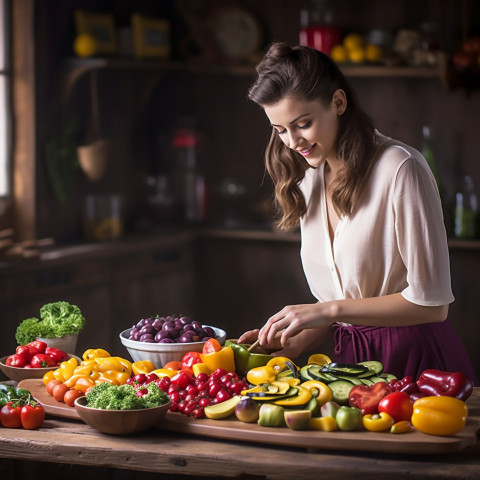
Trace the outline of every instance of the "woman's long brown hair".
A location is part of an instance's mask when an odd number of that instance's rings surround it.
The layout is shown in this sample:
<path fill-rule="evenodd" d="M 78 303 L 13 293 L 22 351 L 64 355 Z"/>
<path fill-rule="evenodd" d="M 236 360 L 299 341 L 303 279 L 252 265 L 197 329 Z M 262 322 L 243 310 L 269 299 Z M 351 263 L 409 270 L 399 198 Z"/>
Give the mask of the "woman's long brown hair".
<path fill-rule="evenodd" d="M 256 67 L 258 78 L 249 90 L 248 98 L 263 107 L 274 104 L 287 96 L 297 96 L 308 101 L 319 100 L 325 106 L 330 105 L 334 92 L 339 88 L 345 92 L 347 100 L 347 108 L 339 118 L 339 128 L 335 146 L 337 153 L 344 161 L 344 169 L 336 180 L 332 196 L 335 207 L 340 213 L 349 214 L 352 210 L 354 202 L 374 160 L 373 156 L 374 144 L 374 128 L 370 119 L 359 106 L 355 93 L 333 60 L 321 52 L 311 48 L 300 46 L 293 48 L 283 43 L 277 42 L 271 45 L 264 58 Z M 309 165 L 301 155 L 287 147 L 280 138 L 276 130 L 272 128 L 272 133 L 265 155 L 266 168 L 275 185 L 275 199 L 280 215 L 277 226 L 285 230 L 291 230 L 299 226 L 300 218 L 306 214 L 306 201 L 299 187 Z"/>

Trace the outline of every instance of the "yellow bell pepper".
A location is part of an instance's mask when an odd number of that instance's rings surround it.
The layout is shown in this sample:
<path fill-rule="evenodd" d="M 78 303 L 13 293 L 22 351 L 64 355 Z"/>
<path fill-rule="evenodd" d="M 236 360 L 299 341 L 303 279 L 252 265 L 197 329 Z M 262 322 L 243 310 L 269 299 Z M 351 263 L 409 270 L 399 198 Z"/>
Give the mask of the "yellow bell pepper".
<path fill-rule="evenodd" d="M 138 361 L 133 363 L 132 366 L 132 370 L 135 375 L 145 373 L 143 374 L 147 374 L 157 369 L 156 368 L 156 367 L 153 362 L 152 362 L 148 360 L 141 360 L 143 361 Z"/>
<path fill-rule="evenodd" d="M 459 432 L 464 428 L 468 414 L 467 406 L 465 402 L 456 398 L 448 396 L 429 396 L 418 399 L 413 406 L 413 412 L 411 420 L 412 424 L 417 430 L 431 435 L 448 436 Z"/>
<path fill-rule="evenodd" d="M 324 431 L 328 432 L 338 430 L 338 426 L 336 421 L 333 416 L 328 416 L 326 417 L 314 417 L 310 419 L 310 428 L 312 429 Z"/>
<path fill-rule="evenodd" d="M 162 377 L 168 376 L 170 379 L 178 373 L 178 371 L 171 369 L 161 368 L 159 369 L 154 370 L 151 372 L 148 373 L 154 373 L 159 377 L 161 378 Z"/>
<path fill-rule="evenodd" d="M 80 391 L 84 393 L 90 388 L 96 385 L 95 380 L 89 377 L 80 377 L 75 384 L 73 388 Z"/>
<path fill-rule="evenodd" d="M 279 356 L 280 357 L 274 357 L 265 364 L 269 367 L 273 368 L 276 372 L 277 374 L 288 369 L 289 367 L 287 363 L 288 362 L 298 369 L 298 368 L 291 359 L 287 357 L 283 357 Z"/>
<path fill-rule="evenodd" d="M 70 359 L 61 363 L 59 367 L 64 379 L 64 381 L 69 379 L 72 376 L 75 369 L 78 365 L 78 362 L 75 357 L 71 357 Z"/>
<path fill-rule="evenodd" d="M 59 368 L 54 371 L 53 370 L 53 375 L 56 380 L 58 380 L 63 383 L 66 380 L 63 374 L 61 369 Z"/>
<path fill-rule="evenodd" d="M 330 387 L 326 384 L 322 382 L 314 380 L 309 380 L 300 384 L 300 386 L 307 388 L 312 394 L 316 398 L 317 402 L 320 407 L 329 401 L 331 401 L 333 397 Z"/>
<path fill-rule="evenodd" d="M 234 352 L 232 347 L 227 346 L 222 348 L 221 350 L 206 354 L 202 354 L 201 357 L 206 366 L 213 372 L 218 368 L 222 368 L 229 372 L 234 372 L 235 370 Z"/>
<path fill-rule="evenodd" d="M 212 372 L 208 366 L 204 363 L 197 363 L 192 366 L 192 370 L 195 377 L 197 377 L 200 373 L 204 373 L 208 375 L 210 375 Z"/>
<path fill-rule="evenodd" d="M 55 378 L 54 375 L 54 371 L 49 371 L 43 375 L 42 380 L 45 386 L 46 385 L 51 381 L 51 380 Z"/>
<path fill-rule="evenodd" d="M 79 374 L 87 376 L 91 376 L 92 372 L 97 371 L 98 373 L 98 365 L 94 358 L 93 360 L 89 360 L 81 362 L 81 364 L 76 367 L 73 373 L 75 374 Z"/>
<path fill-rule="evenodd" d="M 362 417 L 362 422 L 365 429 L 369 431 L 375 432 L 379 432 L 388 430 L 395 424 L 394 419 L 390 415 L 385 412 L 381 412 L 378 414 L 367 414 Z"/>
<path fill-rule="evenodd" d="M 276 371 L 271 367 L 265 365 L 265 366 L 253 368 L 248 371 L 246 376 L 248 383 L 255 385 L 259 385 L 265 383 L 270 383 L 276 380 Z"/>
<path fill-rule="evenodd" d="M 81 378 L 89 378 L 88 376 L 81 374 L 73 374 L 70 378 L 65 381 L 64 383 L 67 387 L 72 388 L 76 385 L 77 381 Z"/>
<path fill-rule="evenodd" d="M 116 370 L 114 371 L 124 372 L 128 373 L 128 376 L 130 376 L 132 372 L 132 363 L 125 359 L 121 357 L 114 357 L 111 356 L 107 357 L 97 357 L 94 359 L 98 366 L 98 371 L 102 372 L 103 371 Z"/>
<path fill-rule="evenodd" d="M 390 432 L 391 433 L 395 434 L 406 433 L 410 431 L 412 426 L 410 422 L 405 420 L 397 422 L 391 427 Z"/>
<path fill-rule="evenodd" d="M 99 383 L 107 382 L 113 385 L 120 385 L 116 375 L 119 372 L 113 371 L 106 371 L 104 372 L 99 372 L 99 376 L 95 381 L 96 384 L 101 384 Z"/>
<path fill-rule="evenodd" d="M 99 348 L 97 349 L 87 349 L 83 354 L 82 359 L 84 360 L 88 360 L 93 359 L 99 357 L 107 357 L 111 356 L 109 352 L 103 349 Z"/>

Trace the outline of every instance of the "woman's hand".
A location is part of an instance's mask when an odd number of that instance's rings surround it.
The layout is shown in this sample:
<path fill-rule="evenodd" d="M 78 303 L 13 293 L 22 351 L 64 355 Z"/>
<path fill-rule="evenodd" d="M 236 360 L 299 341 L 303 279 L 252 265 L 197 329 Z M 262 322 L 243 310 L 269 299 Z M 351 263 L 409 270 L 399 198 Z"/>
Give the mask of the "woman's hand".
<path fill-rule="evenodd" d="M 329 310 L 328 304 L 316 303 L 314 304 L 308 304 L 288 306 L 284 307 L 281 311 L 271 317 L 258 333 L 258 338 L 261 345 L 270 345 L 276 339 L 280 339 L 280 343 L 282 347 L 287 347 L 290 339 L 304 330 L 321 327 L 328 327 L 333 323 L 332 314 Z"/>

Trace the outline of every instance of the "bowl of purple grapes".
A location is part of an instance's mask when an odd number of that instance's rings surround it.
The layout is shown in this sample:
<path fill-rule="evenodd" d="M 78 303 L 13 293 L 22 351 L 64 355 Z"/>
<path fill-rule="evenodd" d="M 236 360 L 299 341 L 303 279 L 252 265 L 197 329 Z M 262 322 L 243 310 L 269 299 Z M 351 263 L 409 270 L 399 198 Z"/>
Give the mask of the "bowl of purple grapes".
<path fill-rule="evenodd" d="M 226 332 L 219 328 L 202 324 L 186 316 L 169 315 L 143 318 L 130 328 L 123 331 L 119 335 L 121 343 L 125 346 L 134 362 L 146 360 L 150 360 L 157 368 L 161 368 L 170 361 L 181 361 L 184 355 L 190 351 L 201 352 L 204 344 L 209 338 L 215 338 L 222 346 L 226 339 Z"/>

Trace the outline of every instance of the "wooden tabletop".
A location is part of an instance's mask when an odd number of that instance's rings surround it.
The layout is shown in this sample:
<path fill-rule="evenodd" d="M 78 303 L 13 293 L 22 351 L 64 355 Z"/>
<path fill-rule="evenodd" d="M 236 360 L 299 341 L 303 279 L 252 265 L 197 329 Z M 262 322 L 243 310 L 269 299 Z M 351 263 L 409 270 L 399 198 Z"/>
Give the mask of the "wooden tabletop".
<path fill-rule="evenodd" d="M 138 435 L 119 437 L 101 434 L 81 421 L 48 415 L 40 430 L 0 429 L 0 458 L 11 459 L 127 470 L 131 472 L 131 479 L 139 472 L 151 472 L 167 474 L 176 479 L 185 478 L 249 478 L 278 480 L 309 479 L 392 478 L 442 479 L 447 478 L 480 478 L 480 443 L 453 454 L 431 455 L 417 455 L 329 450 L 310 452 L 305 449 L 208 438 L 153 429 Z M 480 389 L 476 389 L 476 397 Z"/>

